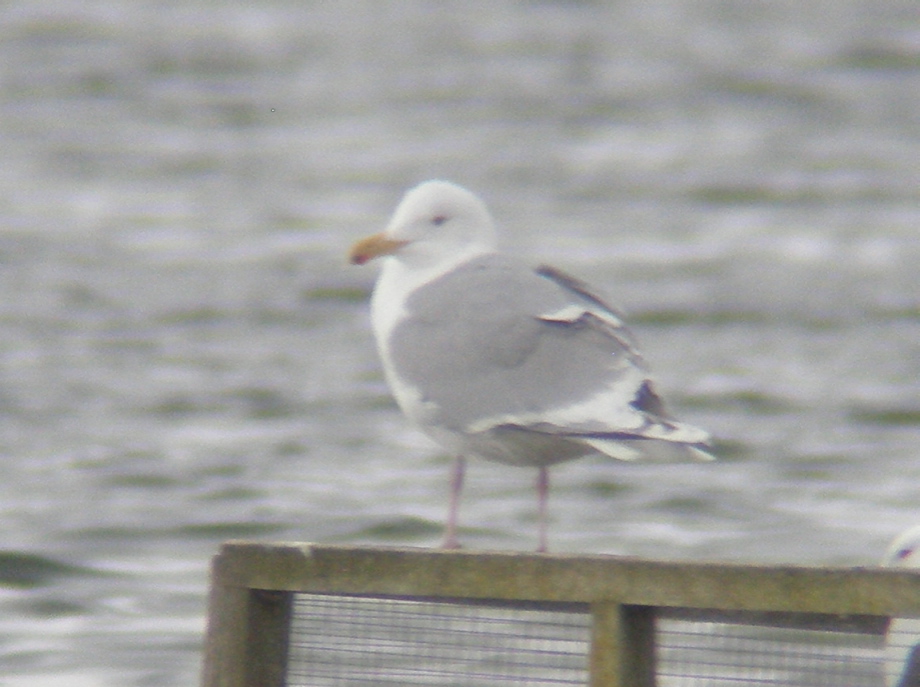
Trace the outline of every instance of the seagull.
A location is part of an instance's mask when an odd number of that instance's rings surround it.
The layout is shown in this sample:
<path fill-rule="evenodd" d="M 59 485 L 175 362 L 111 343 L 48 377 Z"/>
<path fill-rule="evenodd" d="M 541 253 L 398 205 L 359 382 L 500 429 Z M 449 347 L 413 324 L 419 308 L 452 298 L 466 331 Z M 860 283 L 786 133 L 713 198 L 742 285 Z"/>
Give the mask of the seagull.
<path fill-rule="evenodd" d="M 380 257 L 383 264 L 371 298 L 371 321 L 386 380 L 403 414 L 454 456 L 444 548 L 457 548 L 458 508 L 468 456 L 511 465 L 537 467 L 539 551 L 547 551 L 546 514 L 549 483 L 549 466 L 597 452 L 626 461 L 642 458 L 711 460 L 707 432 L 675 420 L 665 409 L 621 314 L 589 285 L 548 264 L 534 267 L 514 256 L 496 250 L 496 227 L 485 203 L 471 191 L 446 181 L 429 180 L 407 191 L 384 231 L 355 242 L 348 255 L 351 263 L 361 265 Z"/>
<path fill-rule="evenodd" d="M 920 684 L 920 619 L 912 618 L 892 618 L 886 634 L 886 663 L 885 668 L 887 687 L 915 687 Z M 882 561 L 882 565 L 907 568 L 920 568 L 920 525 L 907 530 L 893 540 Z"/>

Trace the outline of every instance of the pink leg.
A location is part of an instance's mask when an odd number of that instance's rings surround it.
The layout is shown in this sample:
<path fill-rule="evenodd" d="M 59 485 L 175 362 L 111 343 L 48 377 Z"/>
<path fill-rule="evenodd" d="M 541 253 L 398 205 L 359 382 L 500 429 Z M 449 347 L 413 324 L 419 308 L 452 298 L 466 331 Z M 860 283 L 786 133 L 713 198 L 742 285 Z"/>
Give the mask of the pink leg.
<path fill-rule="evenodd" d="M 538 552 L 547 552 L 547 524 L 546 520 L 549 485 L 549 475 L 547 466 L 540 466 L 537 480 L 538 510 L 539 532 L 539 543 Z"/>
<path fill-rule="evenodd" d="M 451 488 L 448 517 L 442 548 L 451 549 L 461 548 L 456 533 L 458 522 L 458 515 L 460 496 L 463 485 L 465 470 L 465 458 L 462 456 L 457 456 L 454 463 L 451 479 Z"/>

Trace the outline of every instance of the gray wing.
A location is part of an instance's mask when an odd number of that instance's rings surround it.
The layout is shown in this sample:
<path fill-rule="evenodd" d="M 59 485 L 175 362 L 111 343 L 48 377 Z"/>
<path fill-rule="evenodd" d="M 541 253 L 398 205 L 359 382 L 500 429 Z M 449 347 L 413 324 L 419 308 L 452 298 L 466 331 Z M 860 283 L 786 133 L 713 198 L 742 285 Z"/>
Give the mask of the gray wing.
<path fill-rule="evenodd" d="M 570 304 L 566 308 L 572 317 L 565 317 L 565 312 L 561 313 L 557 311 L 555 319 L 552 313 L 544 313 L 540 316 L 543 320 L 574 324 L 582 317 L 592 325 L 601 328 L 627 352 L 633 364 L 642 369 L 647 369 L 646 363 L 637 350 L 633 335 L 625 325 L 625 319 L 621 311 L 613 305 L 595 289 L 583 281 L 550 265 L 542 264 L 535 269 L 536 274 L 555 283 L 566 295 Z"/>
<path fill-rule="evenodd" d="M 595 289 L 583 281 L 559 269 L 549 265 L 541 264 L 535 269 L 535 273 L 554 282 L 574 296 L 579 298 L 606 313 L 622 325 L 623 315 L 617 308 L 613 306 Z"/>
<path fill-rule="evenodd" d="M 648 416 L 664 416 L 663 408 L 648 379 L 647 370 L 618 314 L 581 282 L 547 266 L 535 270 L 508 257 L 496 253 L 472 260 L 414 292 L 406 302 L 407 315 L 393 330 L 389 344 L 394 370 L 401 380 L 416 388 L 424 401 L 436 410 L 434 422 L 458 431 L 482 431 L 501 426 L 515 426 L 545 433 L 592 438 L 644 438 L 653 423 Z"/>

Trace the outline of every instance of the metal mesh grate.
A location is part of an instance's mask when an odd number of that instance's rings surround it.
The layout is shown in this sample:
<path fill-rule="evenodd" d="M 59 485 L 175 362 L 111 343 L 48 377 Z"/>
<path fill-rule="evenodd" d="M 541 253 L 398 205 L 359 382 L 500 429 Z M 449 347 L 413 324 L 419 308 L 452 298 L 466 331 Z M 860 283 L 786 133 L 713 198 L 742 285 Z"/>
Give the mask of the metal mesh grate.
<path fill-rule="evenodd" d="M 590 618 L 586 608 L 561 610 L 543 605 L 486 605 L 468 601 L 460 603 L 436 601 L 297 594 L 295 600 L 287 673 L 288 686 L 413 685 L 451 686 L 526 685 L 587 685 L 587 660 L 590 636 Z"/>
<path fill-rule="evenodd" d="M 883 685 L 882 662 L 883 640 L 878 633 L 867 633 L 769 627 L 747 624 L 677 620 L 659 620 L 656 640 L 658 648 L 658 684 L 664 687 L 746 687 L 761 685 L 774 685 L 788 687 L 877 687 Z"/>
<path fill-rule="evenodd" d="M 415 600 L 318 594 L 296 594 L 287 667 L 288 686 L 335 687 L 377 685 L 485 686 L 496 685 L 587 685 L 591 619 L 588 607 L 580 604 L 486 603 L 470 600 Z M 663 610 L 655 625 L 656 684 L 662 687 L 878 687 L 884 684 L 885 638 L 881 621 L 809 614 Z"/>

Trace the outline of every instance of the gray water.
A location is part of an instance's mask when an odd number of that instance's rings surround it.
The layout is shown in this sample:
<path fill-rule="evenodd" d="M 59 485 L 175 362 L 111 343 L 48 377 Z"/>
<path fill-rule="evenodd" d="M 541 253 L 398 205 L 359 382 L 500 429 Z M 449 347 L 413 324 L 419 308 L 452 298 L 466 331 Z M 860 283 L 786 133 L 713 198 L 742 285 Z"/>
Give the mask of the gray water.
<path fill-rule="evenodd" d="M 228 537 L 424 547 L 439 543 L 450 461 L 402 419 L 387 393 L 374 352 L 366 302 L 375 271 L 344 264 L 349 242 L 382 226 L 405 188 L 428 177 L 450 178 L 482 194 L 498 218 L 506 249 L 565 268 L 608 290 L 625 310 L 675 414 L 716 434 L 719 463 L 694 465 L 619 464 L 596 457 L 553 470 L 551 546 L 557 551 L 760 562 L 872 564 L 899 530 L 920 520 L 920 8 L 914 0 L 688 0 L 437 2 L 226 0 L 173 2 L 14 0 L 0 6 L 0 595 L 0 682 L 11 687 L 193 686 L 199 669 L 209 558 Z M 536 538 L 531 471 L 474 462 L 463 504 L 463 542 L 470 548 L 530 550 Z"/>

